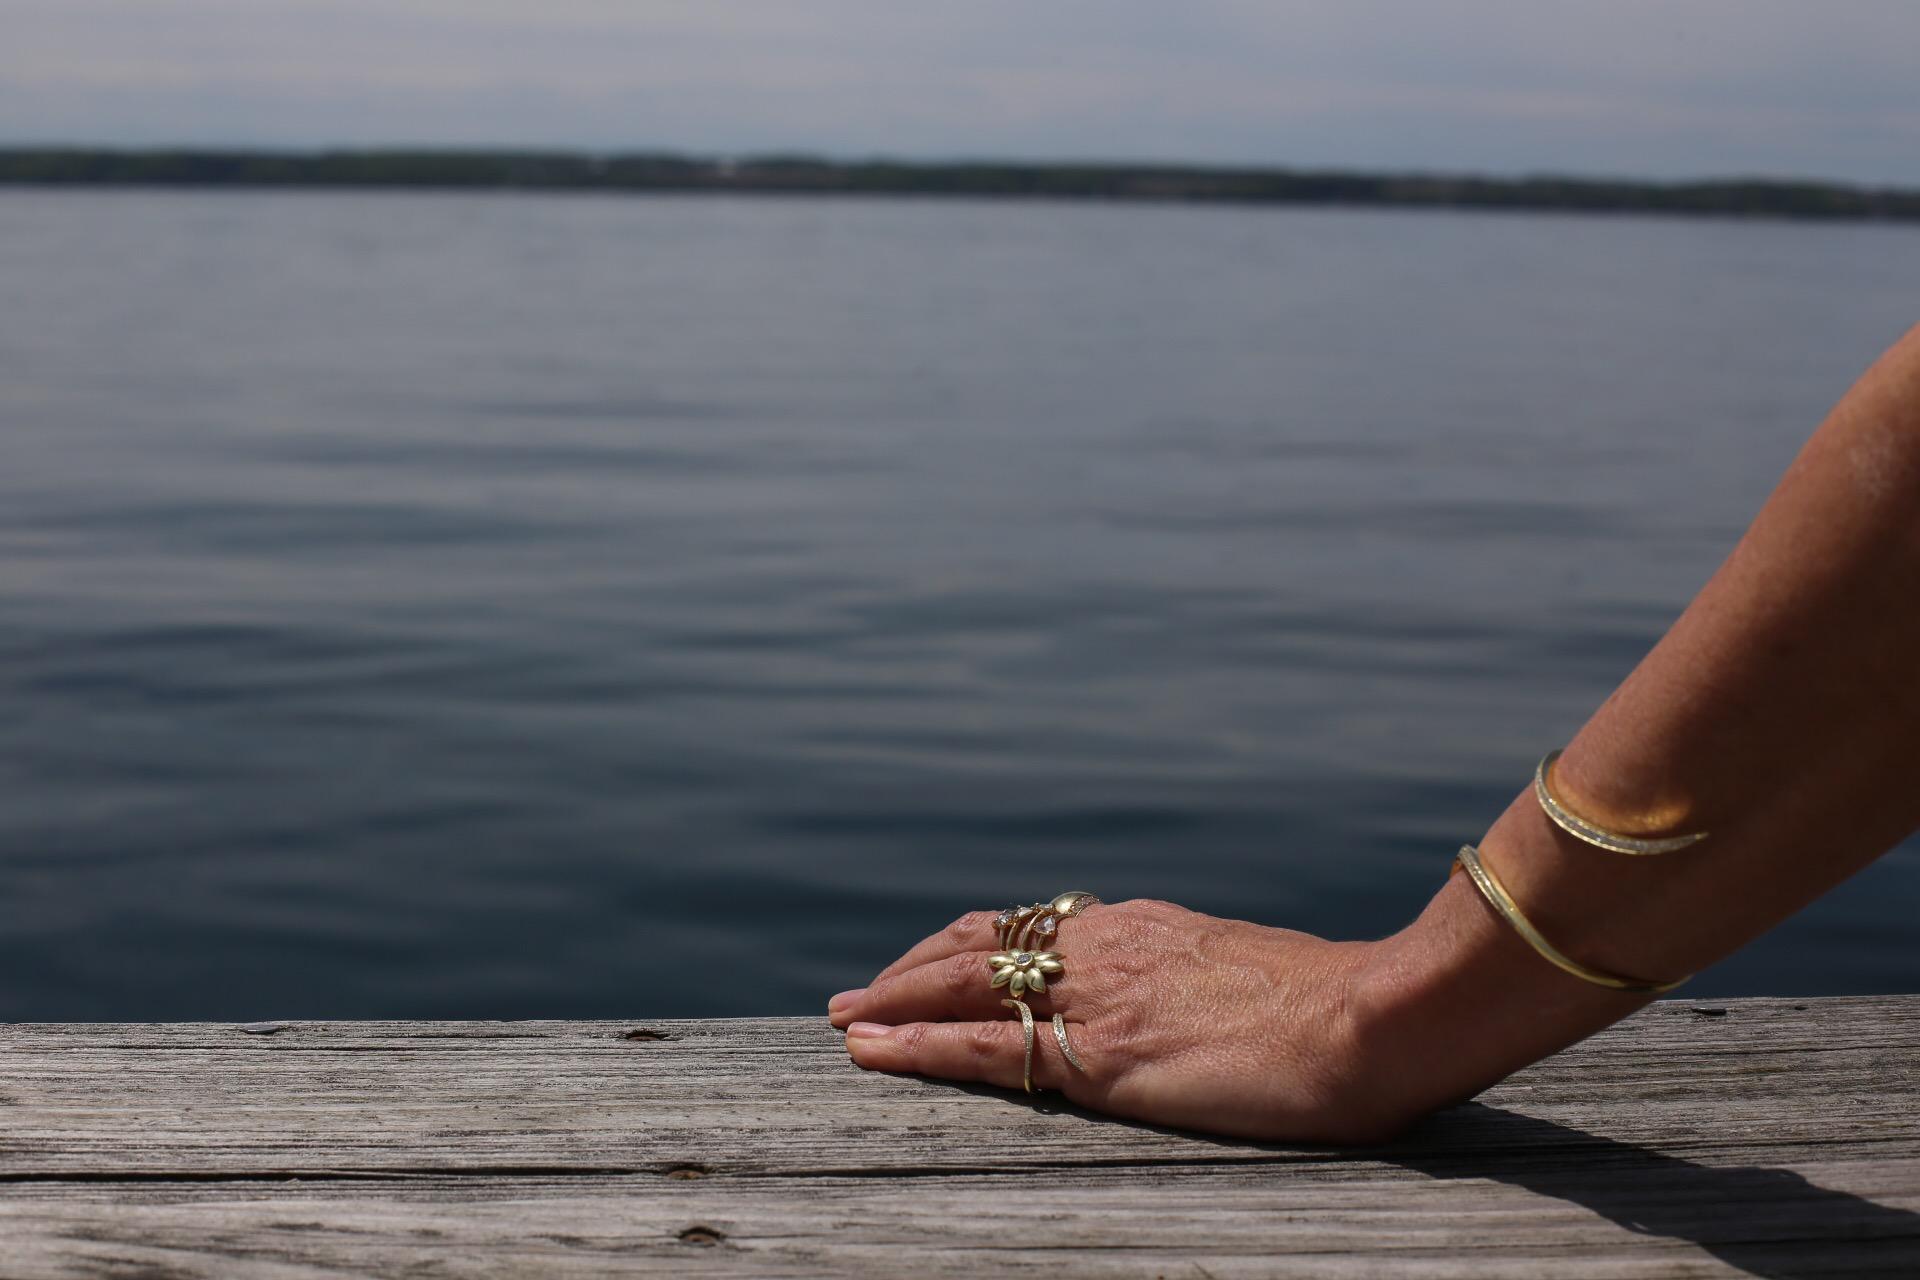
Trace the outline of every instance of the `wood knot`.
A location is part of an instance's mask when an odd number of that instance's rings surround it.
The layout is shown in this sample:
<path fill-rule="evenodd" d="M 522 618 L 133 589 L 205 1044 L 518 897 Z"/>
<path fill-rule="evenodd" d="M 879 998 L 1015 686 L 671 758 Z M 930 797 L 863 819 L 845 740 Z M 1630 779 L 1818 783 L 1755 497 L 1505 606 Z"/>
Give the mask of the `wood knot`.
<path fill-rule="evenodd" d="M 673 1180 L 696 1180 L 708 1176 L 709 1170 L 702 1165 L 689 1163 L 675 1165 L 668 1168 L 663 1176 Z"/>
<path fill-rule="evenodd" d="M 629 1041 L 651 1042 L 664 1041 L 672 1039 L 667 1033 L 651 1028 L 637 1028 L 628 1031 L 623 1034 L 622 1038 Z"/>
<path fill-rule="evenodd" d="M 722 1243 L 726 1238 L 723 1232 L 716 1228 L 703 1225 L 692 1225 L 678 1233 L 678 1240 L 683 1243 L 703 1247 L 711 1247 Z"/>

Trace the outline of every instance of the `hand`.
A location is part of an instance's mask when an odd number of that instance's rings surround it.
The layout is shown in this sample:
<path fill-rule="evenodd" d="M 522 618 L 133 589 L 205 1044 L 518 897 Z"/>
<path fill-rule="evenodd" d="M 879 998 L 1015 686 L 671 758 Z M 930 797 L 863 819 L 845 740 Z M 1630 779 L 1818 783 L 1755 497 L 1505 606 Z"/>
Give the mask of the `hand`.
<path fill-rule="evenodd" d="M 1088 1108 L 1155 1123 L 1254 1138 L 1359 1142 L 1384 1137 L 1411 1119 L 1368 1080 L 1349 996 L 1373 944 L 1328 942 L 1305 934 L 1205 916 L 1166 902 L 1136 900 L 1114 905 L 1096 905 L 1061 923 L 1052 948 L 1066 968 L 1026 1000 L 1037 1020 L 1033 1082 Z M 1022 1088 L 1024 1039 L 1017 1013 L 1001 1004 L 1008 990 L 989 986 L 988 956 L 998 949 L 992 912 L 975 912 L 916 945 L 864 989 L 835 996 L 828 1008 L 833 1026 L 846 1030 L 849 1053 L 862 1068 Z M 1065 1016 L 1070 1042 L 1086 1070 L 1076 1070 L 1062 1056 L 1047 1022 L 1057 1012 Z"/>

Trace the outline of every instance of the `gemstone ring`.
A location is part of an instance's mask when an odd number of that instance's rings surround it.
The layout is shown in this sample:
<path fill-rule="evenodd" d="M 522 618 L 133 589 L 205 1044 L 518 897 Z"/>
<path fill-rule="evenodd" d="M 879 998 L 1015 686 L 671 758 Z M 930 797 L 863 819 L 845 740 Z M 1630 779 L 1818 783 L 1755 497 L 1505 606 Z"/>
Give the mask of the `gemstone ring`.
<path fill-rule="evenodd" d="M 1064 967 L 1060 955 L 1048 949 L 1057 933 L 1061 921 L 1072 918 L 1099 901 L 1096 896 L 1084 891 L 1069 891 L 1047 902 L 1008 907 L 997 915 L 994 922 L 999 948 L 988 960 L 992 989 L 1006 988 L 1015 1000 L 1022 999 L 1027 991 L 1046 992 L 1049 978 L 1062 974 Z"/>
<path fill-rule="evenodd" d="M 1072 918 L 1100 900 L 1086 891 L 1069 891 L 1043 903 L 1008 907 L 993 919 L 999 947 L 988 959 L 991 989 L 1005 988 L 1011 995 L 1001 1003 L 1012 1008 L 1021 1020 L 1024 1045 L 1023 1086 L 1029 1094 L 1036 1092 L 1032 1077 L 1035 1036 L 1034 1018 L 1025 1001 L 1026 992 L 1047 992 L 1049 978 L 1061 976 L 1065 967 L 1058 953 L 1044 949 L 1052 943 L 1061 921 Z M 1051 1020 L 1053 1034 L 1063 1057 L 1073 1068 L 1084 1072 L 1085 1067 L 1071 1046 L 1063 1014 L 1055 1012 Z"/>

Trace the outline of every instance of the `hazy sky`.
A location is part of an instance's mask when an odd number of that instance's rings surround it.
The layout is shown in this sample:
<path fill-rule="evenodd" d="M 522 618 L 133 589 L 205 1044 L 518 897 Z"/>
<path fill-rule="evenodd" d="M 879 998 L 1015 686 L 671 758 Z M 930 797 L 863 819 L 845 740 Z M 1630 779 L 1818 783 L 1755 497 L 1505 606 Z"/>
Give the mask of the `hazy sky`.
<path fill-rule="evenodd" d="M 740 151 L 800 149 L 838 154 L 1136 158 L 1307 165 L 1644 174 L 1798 174 L 1920 186 L 1920 0 L 1139 0 L 180 0 L 0 0 L 0 142 L 293 144 L 507 144 Z"/>

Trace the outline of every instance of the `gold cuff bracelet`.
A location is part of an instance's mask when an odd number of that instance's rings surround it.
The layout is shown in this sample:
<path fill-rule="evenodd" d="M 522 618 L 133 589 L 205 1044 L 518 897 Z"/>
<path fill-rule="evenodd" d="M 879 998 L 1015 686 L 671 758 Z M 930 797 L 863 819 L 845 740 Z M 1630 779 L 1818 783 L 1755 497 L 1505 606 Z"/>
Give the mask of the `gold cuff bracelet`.
<path fill-rule="evenodd" d="M 1534 794 L 1542 810 L 1560 828 L 1583 842 L 1611 852 L 1640 856 L 1663 854 L 1686 847 L 1705 839 L 1708 833 L 1704 831 L 1668 837 L 1632 837 L 1613 832 L 1590 822 L 1569 810 L 1553 795 L 1548 781 L 1551 768 L 1562 752 L 1557 749 L 1546 754 L 1538 764 L 1534 777 Z"/>
<path fill-rule="evenodd" d="M 1478 891 L 1502 918 L 1542 957 L 1565 972 L 1592 984 L 1628 993 L 1657 994 L 1669 992 L 1687 981 L 1687 977 L 1667 982 L 1658 982 L 1616 975 L 1588 967 L 1566 956 L 1550 944 L 1526 918 L 1504 886 L 1481 861 L 1478 849 L 1464 844 L 1457 855 L 1457 866 L 1465 870 Z"/>

